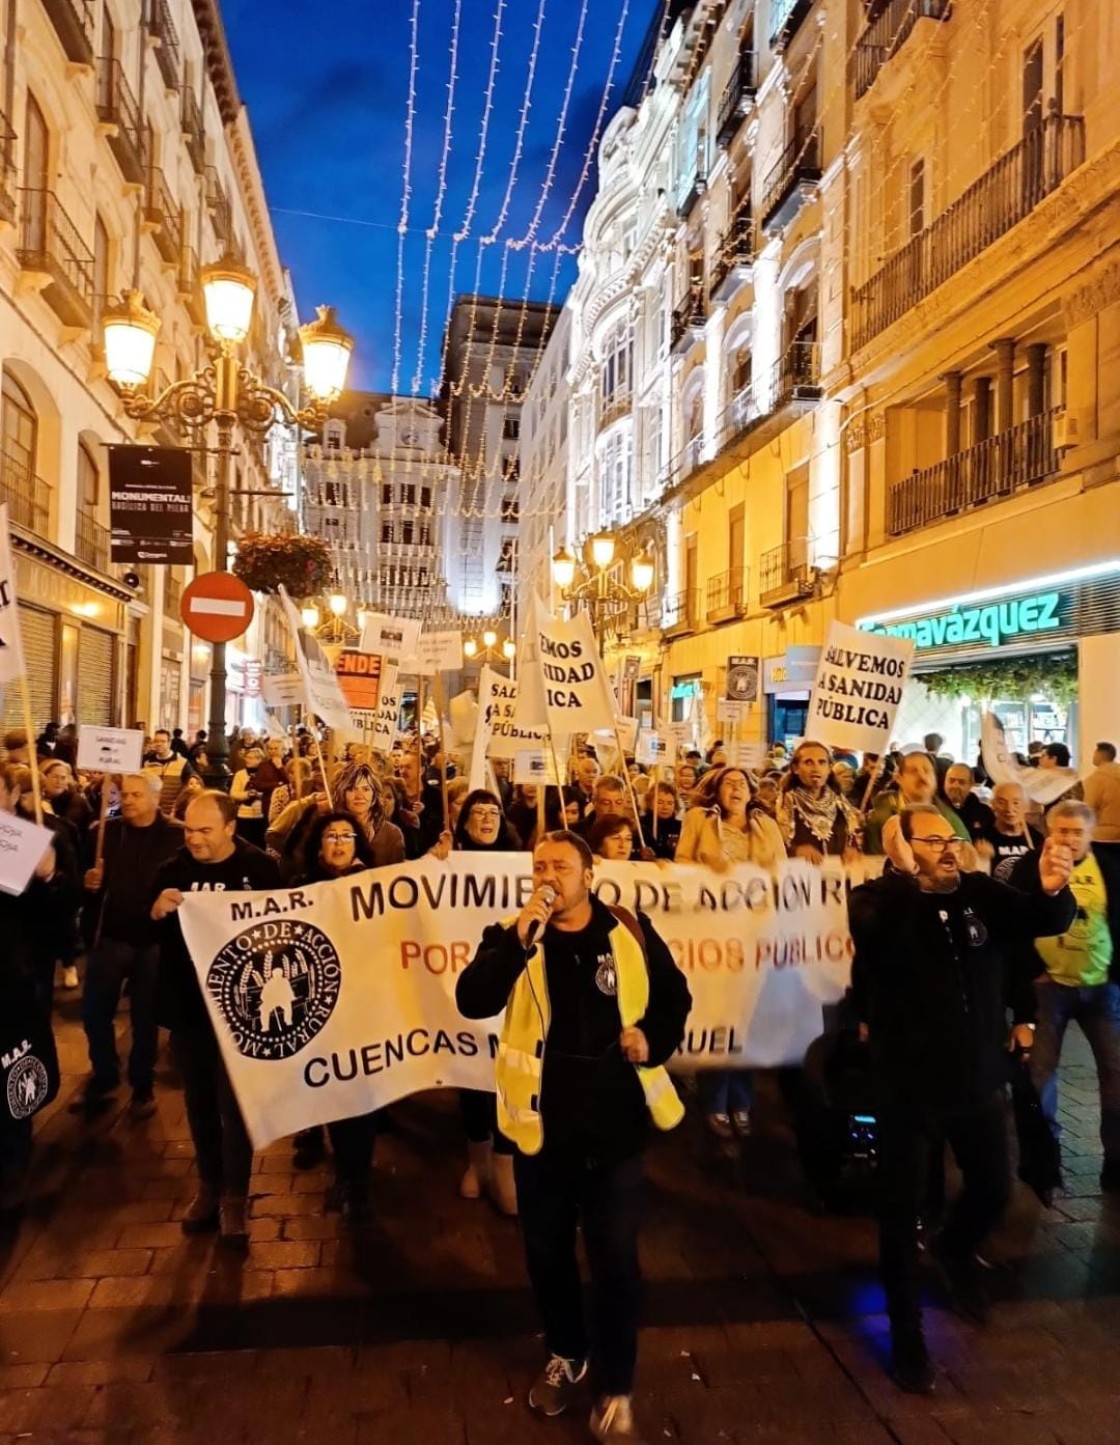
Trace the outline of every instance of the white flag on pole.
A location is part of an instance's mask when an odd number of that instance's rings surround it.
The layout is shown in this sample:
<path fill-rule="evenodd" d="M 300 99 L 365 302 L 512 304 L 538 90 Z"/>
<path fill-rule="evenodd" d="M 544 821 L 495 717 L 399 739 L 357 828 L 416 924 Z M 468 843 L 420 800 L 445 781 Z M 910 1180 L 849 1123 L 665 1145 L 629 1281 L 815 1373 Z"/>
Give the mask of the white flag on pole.
<path fill-rule="evenodd" d="M 545 729 L 549 721 L 540 663 L 537 625 L 539 616 L 548 616 L 539 597 L 535 593 L 530 600 L 526 629 L 520 644 L 517 668 L 518 685 L 513 720 L 519 729 Z"/>
<path fill-rule="evenodd" d="M 382 671 L 378 686 L 379 692 L 378 706 L 374 718 L 372 744 L 374 751 L 387 755 L 391 753 L 396 736 L 401 703 L 401 690 L 397 663 L 383 658 Z"/>
<path fill-rule="evenodd" d="M 548 614 L 538 602 L 534 607 L 533 635 L 538 661 L 535 668 L 544 694 L 547 723 L 554 735 L 614 728 L 618 710 L 595 639 L 589 615 L 582 611 L 570 620 L 557 619 Z M 518 676 L 528 687 L 527 670 Z"/>
<path fill-rule="evenodd" d="M 356 730 L 336 675 L 318 641 L 312 634 L 303 632 L 298 614 L 285 589 L 282 585 L 278 593 L 295 642 L 297 666 L 303 679 L 308 711 L 320 717 L 331 729 Z"/>
<path fill-rule="evenodd" d="M 0 503 L 0 685 L 12 682 L 24 674 L 25 669 L 13 563 L 11 552 L 7 503 Z"/>

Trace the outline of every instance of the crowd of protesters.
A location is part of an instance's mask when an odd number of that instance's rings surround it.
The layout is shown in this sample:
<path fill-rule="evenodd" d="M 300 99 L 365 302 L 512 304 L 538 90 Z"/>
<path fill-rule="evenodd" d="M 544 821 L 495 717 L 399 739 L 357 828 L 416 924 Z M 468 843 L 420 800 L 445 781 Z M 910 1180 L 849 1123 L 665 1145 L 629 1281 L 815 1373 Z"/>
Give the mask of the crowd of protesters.
<path fill-rule="evenodd" d="M 775 748 L 750 768 L 720 742 L 660 769 L 575 746 L 565 787 L 514 784 L 508 762 L 489 762 L 486 788 L 470 788 L 459 761 L 412 733 L 387 758 L 357 744 L 332 761 L 307 729 L 289 738 L 232 735 L 225 790 L 212 788 L 206 736 L 159 729 L 149 739 L 141 772 L 116 778 L 79 771 L 73 730 L 49 725 L 37 740 L 9 731 L 0 772 L 0 810 L 30 815 L 34 767 L 52 843 L 23 896 L 0 896 L 8 946 L 0 977 L 0 1003 L 48 1029 L 55 981 L 81 992 L 91 1072 L 72 1110 L 95 1116 L 128 1080 L 130 1114 L 141 1120 L 155 1112 L 154 1076 L 161 1028 L 168 1028 L 196 1154 L 199 1188 L 181 1223 L 187 1234 L 215 1230 L 228 1245 L 247 1249 L 251 1148 L 175 916 L 186 894 L 200 889 L 263 890 L 463 851 L 534 851 L 534 867 L 570 911 L 550 934 L 554 959 L 572 951 L 565 932 L 593 929 L 636 965 L 613 921 L 566 878 L 569 864 L 588 879 L 597 860 L 695 863 L 711 869 L 882 856 L 883 876 L 851 892 L 855 960 L 851 998 L 880 1092 L 881 1247 L 899 1384 L 920 1391 L 933 1381 L 917 1308 L 917 1221 L 927 1165 L 949 1142 L 964 1176 L 964 1189 L 933 1250 L 956 1294 L 977 1315 L 976 1250 L 1003 1210 L 1010 1190 L 999 1057 L 1013 1043 L 1027 1055 L 1046 1119 L 1059 1134 L 1056 1074 L 1066 1024 L 1076 1018 L 1093 1049 L 1101 1087 L 1102 1188 L 1120 1190 L 1120 769 L 1112 743 L 1098 744 L 1091 776 L 1043 811 L 1021 787 L 946 756 L 939 736 L 880 757 L 836 755 L 816 741 Z M 531 1169 L 532 1150 L 493 1095 L 462 1091 L 465 1199 L 487 1196 L 510 1216 L 533 1201 L 526 1227 L 528 1259 L 552 1338 L 583 1342 L 582 1324 L 553 1298 L 571 1287 L 567 1240 L 558 1282 L 557 1235 L 545 1202 L 585 1188 L 567 1164 Z M 315 1166 L 330 1148 L 336 1173 L 328 1204 L 355 1226 L 370 1215 L 369 1178 L 379 1121 L 371 1113 L 296 1136 L 295 1167 Z M 466 1014 L 485 1018 L 515 999 L 533 913 L 488 942 L 459 1000 Z M 715 1142 L 736 1147 L 751 1132 L 755 1082 L 749 1070 L 705 1070 L 697 1074 L 698 1107 Z M 0 1124 L 0 1209 L 17 1210 L 25 1197 L 33 1120 Z M 563 1408 L 586 1366 L 585 1353 L 557 1344 L 533 1401 L 548 1414 Z M 636 1257 L 603 1241 L 602 1267 L 614 1271 L 627 1340 L 635 1321 Z M 652 1049 L 659 1065 L 674 1052 L 685 1019 L 678 993 Z M 628 1344 L 608 1358 L 612 1398 L 629 1397 Z M 129 1056 L 121 1063 L 115 1019 L 125 987 L 130 1001 Z M 614 1144 L 582 1139 L 579 1107 L 550 1125 L 602 1153 Z M 663 946 L 639 917 L 645 963 L 664 972 Z M 601 1438 L 624 1438 L 628 1407 L 613 1407 Z M 1040 750 L 1037 766 L 1067 766 L 1069 752 L 1054 743 Z M 585 1069 L 552 1063 L 573 1089 L 588 1087 Z M 610 1012 L 590 1029 L 596 1050 L 620 1015 Z M 625 1215 L 632 1179 L 611 1173 Z M 538 901 L 539 924 L 562 918 Z"/>

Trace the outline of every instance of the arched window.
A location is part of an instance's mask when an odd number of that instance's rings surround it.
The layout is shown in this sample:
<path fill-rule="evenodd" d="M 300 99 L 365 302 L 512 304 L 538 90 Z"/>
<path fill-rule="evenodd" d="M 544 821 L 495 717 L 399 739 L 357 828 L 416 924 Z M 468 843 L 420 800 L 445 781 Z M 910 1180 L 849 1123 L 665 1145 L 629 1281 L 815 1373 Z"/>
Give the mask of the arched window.
<path fill-rule="evenodd" d="M 36 466 L 38 419 L 34 406 L 28 394 L 8 369 L 4 369 L 2 380 L 2 408 L 0 412 L 0 443 L 6 488 L 31 486 Z"/>
<path fill-rule="evenodd" d="M 100 474 L 94 455 L 84 442 L 80 442 L 78 457 L 78 509 L 94 517 L 97 512 L 100 494 Z"/>

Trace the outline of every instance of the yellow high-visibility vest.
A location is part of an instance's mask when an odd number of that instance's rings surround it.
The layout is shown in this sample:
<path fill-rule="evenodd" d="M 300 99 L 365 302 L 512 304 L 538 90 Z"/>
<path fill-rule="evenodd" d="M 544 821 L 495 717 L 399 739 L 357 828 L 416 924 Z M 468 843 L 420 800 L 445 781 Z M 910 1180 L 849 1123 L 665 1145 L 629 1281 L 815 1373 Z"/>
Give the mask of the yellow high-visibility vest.
<path fill-rule="evenodd" d="M 544 1141 L 540 1102 L 543 1061 L 551 1015 L 543 943 L 536 945 L 512 991 L 506 1007 L 495 1066 L 498 1127 L 525 1155 L 539 1154 Z M 637 1024 L 646 1013 L 649 997 L 649 976 L 644 953 L 628 928 L 621 923 L 608 934 L 617 975 L 617 996 L 622 1026 Z M 635 1066 L 652 1120 L 659 1129 L 668 1130 L 679 1124 L 685 1110 L 665 1067 Z"/>

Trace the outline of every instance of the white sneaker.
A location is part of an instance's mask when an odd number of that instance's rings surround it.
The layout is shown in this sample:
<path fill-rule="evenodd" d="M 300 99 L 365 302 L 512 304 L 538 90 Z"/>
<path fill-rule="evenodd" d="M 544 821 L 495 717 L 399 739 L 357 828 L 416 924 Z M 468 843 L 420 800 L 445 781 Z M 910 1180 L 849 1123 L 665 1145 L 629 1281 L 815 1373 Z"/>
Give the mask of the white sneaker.
<path fill-rule="evenodd" d="M 67 990 L 76 990 L 79 986 L 79 979 L 77 967 L 72 965 L 63 968 L 62 975 L 62 987 Z"/>
<path fill-rule="evenodd" d="M 588 1373 L 587 1362 L 566 1359 L 553 1354 L 541 1374 L 530 1389 L 529 1402 L 531 1408 L 548 1417 L 554 1417 L 562 1413 L 569 1407 Z"/>
<path fill-rule="evenodd" d="M 623 1441 L 635 1445 L 644 1445 L 634 1421 L 631 1398 L 627 1396 L 609 1396 L 603 1398 L 593 1409 L 590 1420 L 590 1429 L 593 1436 L 601 1442 Z"/>

